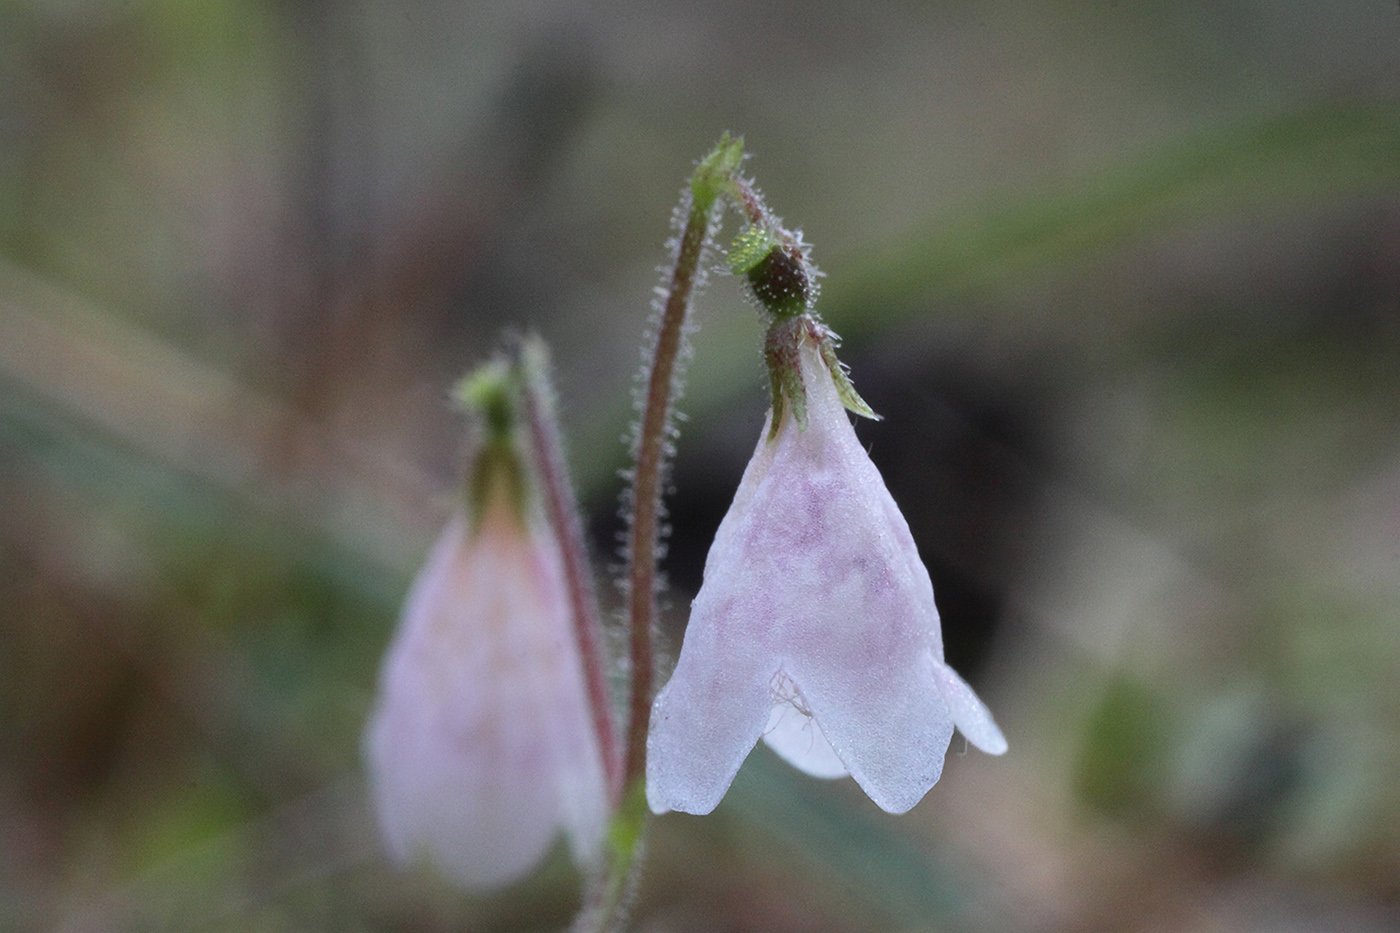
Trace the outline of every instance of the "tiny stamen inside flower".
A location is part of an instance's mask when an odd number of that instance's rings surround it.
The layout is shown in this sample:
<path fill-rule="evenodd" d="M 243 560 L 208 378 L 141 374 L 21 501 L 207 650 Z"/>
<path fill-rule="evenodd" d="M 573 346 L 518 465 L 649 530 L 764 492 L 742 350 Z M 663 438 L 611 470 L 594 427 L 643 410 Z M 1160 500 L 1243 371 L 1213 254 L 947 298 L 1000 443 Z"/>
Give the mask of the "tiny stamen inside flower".
<path fill-rule="evenodd" d="M 799 687 L 786 672 L 780 669 L 770 681 L 770 695 L 773 703 L 769 719 L 763 734 L 763 740 L 774 752 L 794 766 L 813 776 L 823 778 L 845 777 L 849 772 L 827 739 L 807 704 Z"/>
<path fill-rule="evenodd" d="M 803 716 L 811 720 L 812 715 L 806 704 L 801 692 L 786 672 L 780 669 L 774 676 L 770 683 L 770 691 L 775 709 L 783 705 L 790 706 Z"/>

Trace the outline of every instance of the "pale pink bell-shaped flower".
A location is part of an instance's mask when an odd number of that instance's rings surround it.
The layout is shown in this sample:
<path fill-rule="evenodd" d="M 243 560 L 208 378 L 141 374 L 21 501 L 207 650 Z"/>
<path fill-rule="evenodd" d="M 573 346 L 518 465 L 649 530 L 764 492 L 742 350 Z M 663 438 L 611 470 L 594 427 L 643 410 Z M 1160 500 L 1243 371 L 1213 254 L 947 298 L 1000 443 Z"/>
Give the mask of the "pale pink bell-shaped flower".
<path fill-rule="evenodd" d="M 499 490 L 474 526 L 460 515 L 450 520 L 411 589 L 396 637 L 382 667 L 378 702 L 367 729 L 366 748 L 375 810 L 389 849 L 400 862 L 424 858 L 467 887 L 490 888 L 522 878 L 542 860 L 562 830 L 567 834 L 578 862 L 589 862 L 601 847 L 608 811 L 603 765 L 589 710 L 558 545 L 534 510 L 521 509 Z"/>
<path fill-rule="evenodd" d="M 905 521 L 852 428 L 820 345 L 828 333 L 809 319 L 793 360 L 805 388 L 806 427 L 800 428 L 791 402 L 783 406 L 775 438 L 765 429 L 712 545 L 674 674 L 654 702 L 648 739 L 647 800 L 654 811 L 711 812 L 760 736 L 784 759 L 815 777 L 852 776 L 877 805 L 890 813 L 906 812 L 937 782 L 955 724 L 975 747 L 1000 755 L 1008 745 L 989 712 L 967 684 L 944 662 L 940 623 L 930 579 Z"/>

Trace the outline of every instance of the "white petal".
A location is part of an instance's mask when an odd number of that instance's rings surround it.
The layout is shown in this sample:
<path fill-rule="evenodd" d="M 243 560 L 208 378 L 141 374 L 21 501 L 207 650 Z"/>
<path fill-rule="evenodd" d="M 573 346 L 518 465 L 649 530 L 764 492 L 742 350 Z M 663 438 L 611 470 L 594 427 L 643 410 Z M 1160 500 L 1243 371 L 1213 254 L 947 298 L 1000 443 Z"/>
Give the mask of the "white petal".
<path fill-rule="evenodd" d="M 781 645 L 785 666 L 828 741 L 851 774 L 879 807 L 901 813 L 916 804 L 940 776 L 953 725 L 932 674 L 932 653 L 939 643 L 932 587 L 908 531 L 873 464 L 857 440 L 817 352 L 803 350 L 802 362 L 808 393 L 808 429 L 801 433 L 786 425 L 765 483 L 750 502 L 751 532 L 742 560 L 754 585 L 781 594 L 781 610 L 773 620 L 784 630 Z"/>
<path fill-rule="evenodd" d="M 1006 739 L 994 721 L 990 712 L 967 683 L 948 665 L 940 663 L 936 669 L 936 675 L 955 724 L 969 742 L 984 752 L 993 755 L 1003 755 L 1009 748 Z"/>
<path fill-rule="evenodd" d="M 778 445 L 768 443 L 772 414 L 771 409 L 765 418 L 757 446 L 746 467 L 732 502 L 717 530 L 706 559 L 704 574 L 706 580 L 712 578 L 711 563 L 717 555 L 730 553 L 732 537 L 743 523 L 750 503 L 770 470 Z"/>
<path fill-rule="evenodd" d="M 956 719 L 978 746 L 995 749 L 1000 735 L 981 704 L 942 662 L 942 642 L 932 585 L 905 522 L 851 426 L 816 347 L 804 346 L 799 354 L 807 393 L 807 430 L 787 419 L 771 444 L 765 431 L 709 555 L 675 674 L 654 707 L 648 754 L 648 792 L 653 808 L 708 812 L 718 801 L 766 723 L 771 727 L 767 741 L 784 757 L 812 773 L 838 774 L 838 764 L 850 773 L 877 805 L 892 813 L 913 807 L 939 778 Z M 782 671 L 810 719 L 795 710 L 774 716 L 769 680 Z"/>
<path fill-rule="evenodd" d="M 834 750 L 859 785 L 878 806 L 890 813 L 903 813 L 917 804 L 939 778 L 954 726 L 940 694 L 930 677 L 928 665 L 901 661 L 891 665 L 883 674 L 854 668 L 840 660 L 835 653 L 822 653 L 805 658 L 801 668 L 793 661 L 793 676 L 800 679 L 810 711 Z"/>
<path fill-rule="evenodd" d="M 646 790 L 649 807 L 658 814 L 673 810 L 694 814 L 708 814 L 718 804 L 764 728 L 771 705 L 769 683 L 778 665 L 761 651 L 752 649 L 730 623 L 743 617 L 728 607 L 716 588 L 701 596 L 720 605 L 712 608 L 697 597 L 691 615 L 709 621 L 689 626 L 674 674 L 653 703 L 648 736 Z"/>
<path fill-rule="evenodd" d="M 467 886 L 491 888 L 525 876 L 546 854 L 562 829 L 567 829 L 578 857 L 588 859 L 600 848 L 606 817 L 606 796 L 599 753 L 591 725 L 556 550 L 516 528 L 495 528 L 488 519 L 469 541 L 463 520 L 448 525 L 409 595 L 401 626 L 381 674 L 381 695 L 367 732 L 366 749 L 376 810 L 389 848 L 401 860 L 424 857 Z"/>

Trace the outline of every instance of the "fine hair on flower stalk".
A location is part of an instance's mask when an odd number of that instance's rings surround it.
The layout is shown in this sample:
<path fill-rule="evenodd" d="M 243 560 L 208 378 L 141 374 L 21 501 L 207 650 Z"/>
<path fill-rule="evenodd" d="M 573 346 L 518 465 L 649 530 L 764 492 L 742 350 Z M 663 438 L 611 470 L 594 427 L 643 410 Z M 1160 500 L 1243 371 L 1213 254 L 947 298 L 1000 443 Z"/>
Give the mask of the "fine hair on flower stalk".
<path fill-rule="evenodd" d="M 633 466 L 628 475 L 631 485 L 624 494 L 624 515 L 628 523 L 624 553 L 628 568 L 626 588 L 631 683 L 626 734 L 624 778 L 629 786 L 643 779 L 645 770 L 645 738 L 650 712 L 655 659 L 652 644 L 656 613 L 661 527 L 668 460 L 675 450 L 674 405 L 681 391 L 681 374 L 687 351 L 691 299 L 706 277 L 705 258 L 721 208 L 720 195 L 729 191 L 742 159 L 742 141 L 724 136 L 714 151 L 699 163 L 672 219 L 677 231 L 670 241 L 673 259 L 666 284 L 657 289 L 637 397 L 640 415 L 632 434 Z"/>

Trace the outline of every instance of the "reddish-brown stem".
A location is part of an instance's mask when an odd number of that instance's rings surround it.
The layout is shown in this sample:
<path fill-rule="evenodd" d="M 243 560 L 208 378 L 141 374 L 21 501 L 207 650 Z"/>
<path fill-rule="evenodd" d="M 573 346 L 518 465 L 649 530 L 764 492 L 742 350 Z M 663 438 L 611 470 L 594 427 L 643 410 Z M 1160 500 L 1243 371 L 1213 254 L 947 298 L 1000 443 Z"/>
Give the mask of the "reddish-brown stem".
<path fill-rule="evenodd" d="M 526 346 L 522 353 L 535 358 L 524 360 L 525 377 L 523 387 L 527 426 L 548 518 L 560 545 L 576 637 L 582 661 L 594 728 L 597 734 L 612 806 L 619 804 L 624 785 L 616 731 L 614 727 L 612 701 L 607 682 L 607 666 L 601 643 L 601 621 L 578 508 L 568 473 L 547 380 L 544 346 L 536 342 Z"/>
<path fill-rule="evenodd" d="M 646 741 L 653 691 L 654 659 L 652 632 L 657 606 L 656 593 L 658 526 L 667 426 L 674 393 L 675 364 L 680 351 L 689 302 L 710 220 L 711 204 L 693 203 L 682 236 L 670 285 L 657 334 L 638 437 L 634 477 L 631 526 L 629 532 L 629 603 L 631 684 L 623 782 L 629 787 L 644 778 Z"/>
<path fill-rule="evenodd" d="M 770 216 L 760 196 L 748 181 L 736 175 L 730 181 L 733 196 L 737 205 L 741 208 L 747 219 L 751 224 L 771 227 L 777 225 L 772 224 Z"/>
<path fill-rule="evenodd" d="M 748 188 L 733 185 L 742 159 L 742 142 L 725 134 L 716 149 L 698 165 L 690 185 L 690 204 L 657 330 L 635 442 L 628 541 L 628 617 L 630 641 L 631 683 L 622 770 L 622 794 L 613 814 L 610 835 L 611 852 L 606 875 L 578 920 L 577 930 L 611 931 L 622 927 L 627 895 L 639 869 L 639 856 L 648 818 L 645 794 L 646 744 L 654 686 L 653 628 L 657 611 L 657 557 L 663 478 L 672 408 L 678 388 L 677 360 L 682 350 L 687 316 L 717 200 L 723 193 L 742 201 Z"/>

